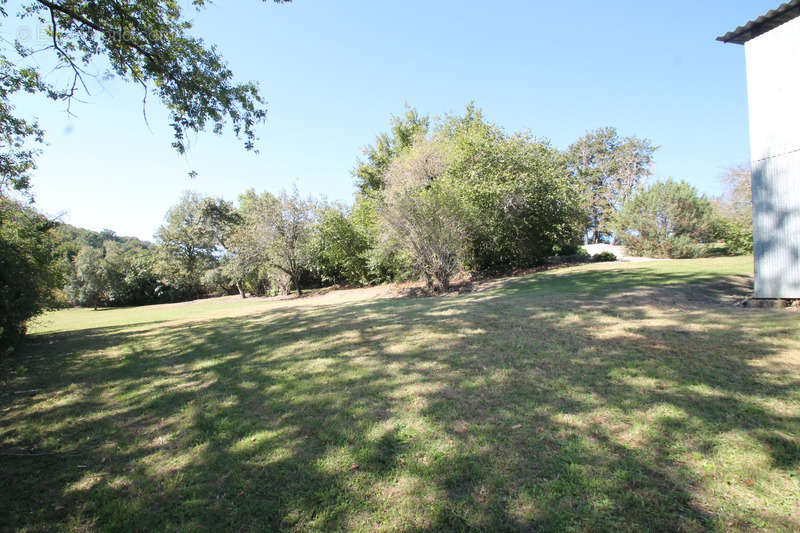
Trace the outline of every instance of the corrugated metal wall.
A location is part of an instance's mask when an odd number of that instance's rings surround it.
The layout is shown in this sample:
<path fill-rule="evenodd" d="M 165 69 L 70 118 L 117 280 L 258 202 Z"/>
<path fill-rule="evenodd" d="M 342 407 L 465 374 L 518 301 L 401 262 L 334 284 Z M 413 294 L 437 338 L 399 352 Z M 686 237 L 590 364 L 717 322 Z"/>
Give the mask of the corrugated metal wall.
<path fill-rule="evenodd" d="M 749 110 L 754 222 L 755 289 L 756 298 L 800 298 L 800 68 L 797 63 L 800 56 L 800 18 L 796 18 L 746 43 L 747 78 Z"/>
<path fill-rule="evenodd" d="M 777 156 L 758 162 L 753 162 L 752 170 L 755 272 L 755 298 L 800 298 L 800 150 L 792 153 Z"/>

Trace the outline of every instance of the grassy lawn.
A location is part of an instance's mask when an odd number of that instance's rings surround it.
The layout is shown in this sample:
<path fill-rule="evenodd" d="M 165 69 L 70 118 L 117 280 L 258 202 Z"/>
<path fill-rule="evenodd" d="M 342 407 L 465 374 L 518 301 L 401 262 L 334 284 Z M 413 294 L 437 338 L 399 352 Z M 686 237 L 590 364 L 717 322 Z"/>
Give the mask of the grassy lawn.
<path fill-rule="evenodd" d="M 0 528 L 12 530 L 234 530 L 238 531 L 303 530 L 414 531 L 448 530 L 659 531 L 797 531 L 800 525 L 800 314 L 783 310 L 737 308 L 731 305 L 751 284 L 752 257 L 579 266 L 501 281 L 479 292 L 438 298 L 362 298 L 360 291 L 283 301 L 220 299 L 187 304 L 100 311 L 65 309 L 42 318 L 24 348 L 0 364 Z"/>

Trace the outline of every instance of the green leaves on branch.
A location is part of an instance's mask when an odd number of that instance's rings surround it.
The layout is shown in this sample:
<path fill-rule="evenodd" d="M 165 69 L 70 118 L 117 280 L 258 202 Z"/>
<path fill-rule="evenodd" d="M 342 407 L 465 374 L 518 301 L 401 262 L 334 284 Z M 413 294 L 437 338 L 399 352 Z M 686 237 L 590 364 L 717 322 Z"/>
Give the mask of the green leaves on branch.
<path fill-rule="evenodd" d="M 41 143 L 43 133 L 35 122 L 15 116 L 9 97 L 18 92 L 39 93 L 47 98 L 67 101 L 67 110 L 73 98 L 90 92 L 87 68 L 96 59 L 106 60 L 114 74 L 125 80 L 143 86 L 145 101 L 148 93 L 157 96 L 168 109 L 174 136 L 172 145 L 181 155 L 187 148 L 187 133 L 209 129 L 219 135 L 228 125 L 247 150 L 255 150 L 255 127 L 266 119 L 266 107 L 255 82 L 238 82 L 215 47 L 190 34 L 192 26 L 177 0 L 145 0 L 133 2 L 118 0 L 26 0 L 17 13 L 20 19 L 34 18 L 40 24 L 49 28 L 50 43 L 41 50 L 32 50 L 19 43 L 5 49 L 0 57 L 0 195 L 9 189 L 26 190 L 36 151 L 29 144 Z M 69 82 L 62 86 L 53 86 L 43 81 L 37 66 L 48 53 L 55 62 L 55 68 L 70 72 Z M 197 10 L 206 6 L 205 0 L 195 0 L 191 3 Z M 6 9 L 0 9 L 0 16 L 7 17 Z M 29 60 L 36 53 L 36 62 Z"/>
<path fill-rule="evenodd" d="M 61 278 L 55 260 L 55 243 L 52 232 L 55 223 L 40 215 L 28 207 L 4 198 L 0 198 L 0 357 L 22 337 L 26 330 L 26 322 L 49 307 L 52 303 L 53 292 L 60 286 Z"/>

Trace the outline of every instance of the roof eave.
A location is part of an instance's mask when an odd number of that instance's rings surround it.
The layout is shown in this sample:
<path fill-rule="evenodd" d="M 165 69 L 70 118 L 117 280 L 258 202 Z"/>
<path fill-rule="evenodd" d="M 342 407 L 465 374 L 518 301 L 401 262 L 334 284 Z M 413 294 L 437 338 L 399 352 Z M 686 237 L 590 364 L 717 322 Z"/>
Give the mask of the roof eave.
<path fill-rule="evenodd" d="M 792 0 L 787 2 L 759 17 L 729 32 L 722 36 L 717 37 L 716 40 L 727 43 L 742 44 L 767 32 L 799 16 L 800 16 L 800 0 Z"/>

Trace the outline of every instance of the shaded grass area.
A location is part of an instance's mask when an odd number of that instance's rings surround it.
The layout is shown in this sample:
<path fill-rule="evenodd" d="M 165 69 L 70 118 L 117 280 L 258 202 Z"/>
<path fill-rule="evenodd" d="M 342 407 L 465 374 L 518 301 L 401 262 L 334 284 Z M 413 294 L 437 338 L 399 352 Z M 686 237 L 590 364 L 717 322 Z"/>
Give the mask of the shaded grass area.
<path fill-rule="evenodd" d="M 729 303 L 749 291 L 751 258 L 717 258 L 653 263 L 589 265 L 511 279 L 473 294 L 440 298 L 355 300 L 237 301 L 105 311 L 64 310 L 47 317 L 22 351 L 3 363 L 0 405 L 0 528 L 28 530 L 324 530 L 397 531 L 476 530 L 629 531 L 800 530 L 800 329 L 796 312 L 734 308 Z"/>

